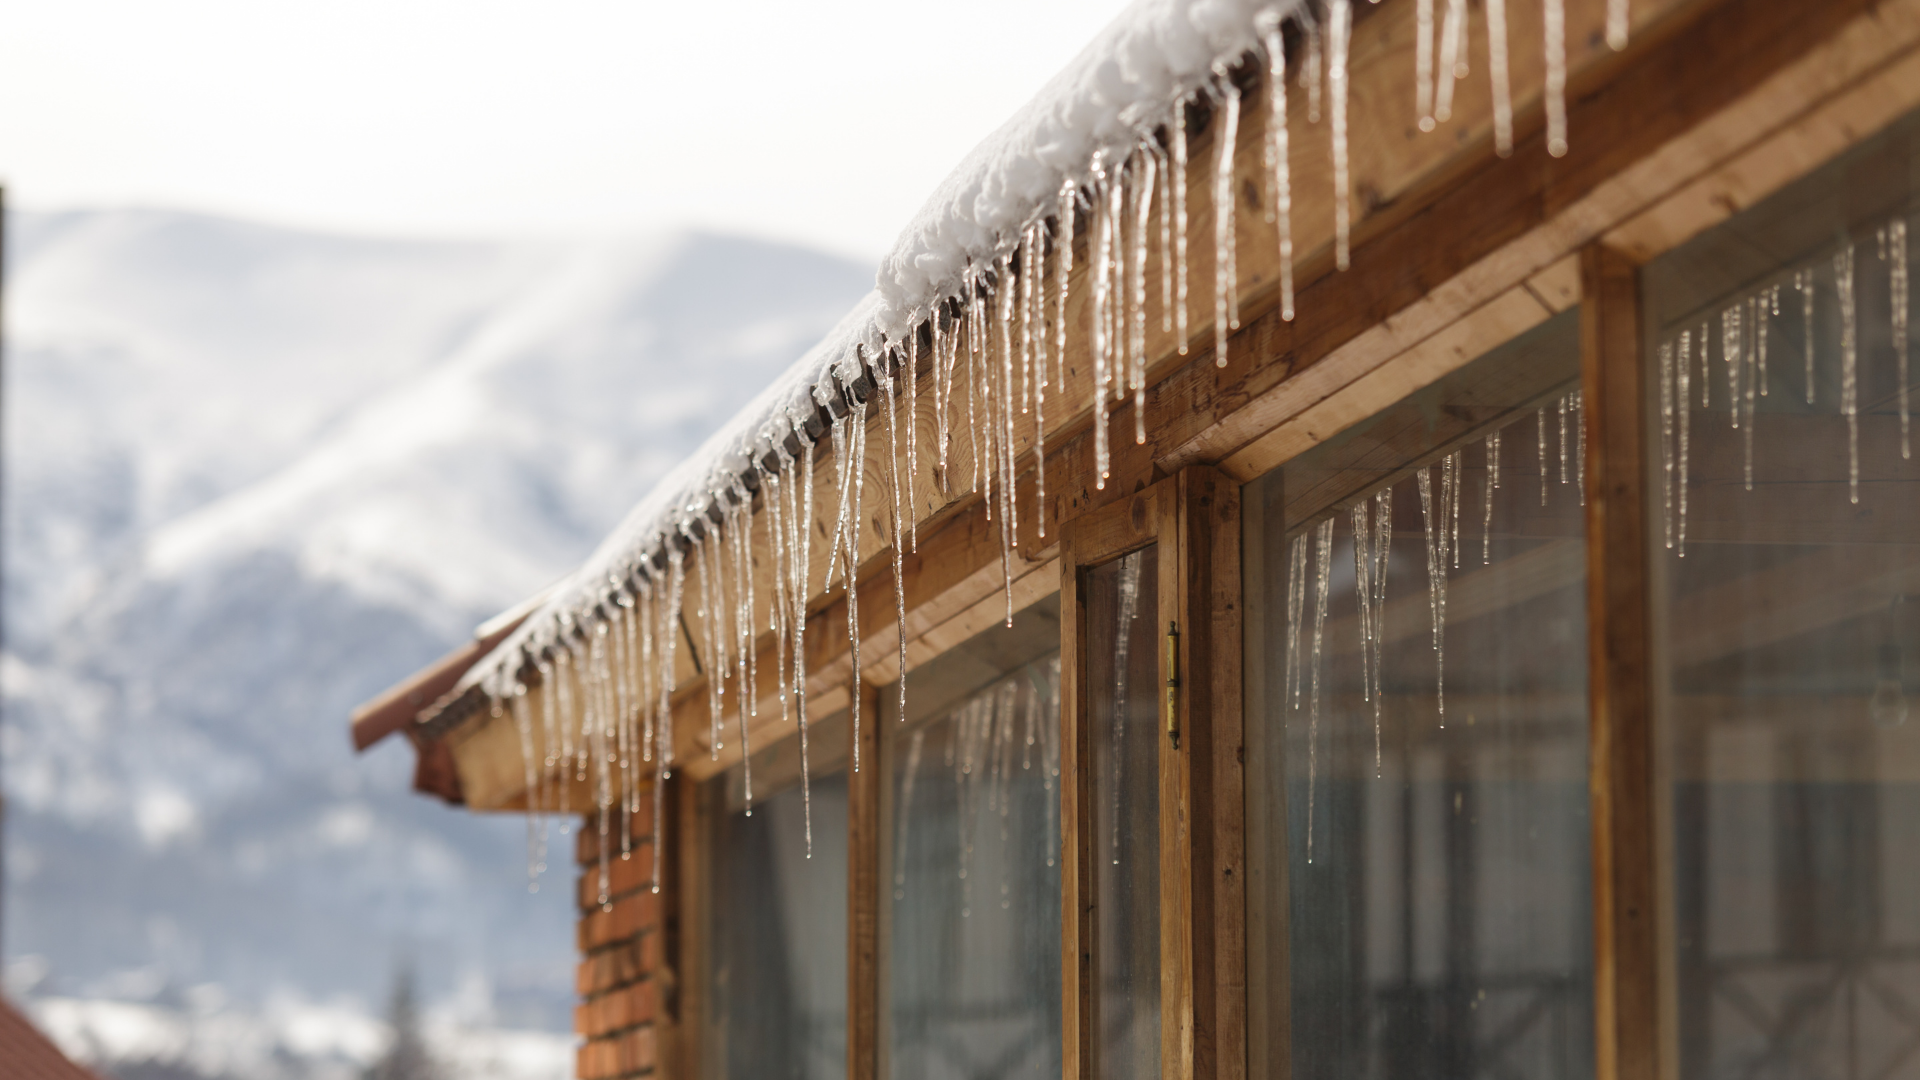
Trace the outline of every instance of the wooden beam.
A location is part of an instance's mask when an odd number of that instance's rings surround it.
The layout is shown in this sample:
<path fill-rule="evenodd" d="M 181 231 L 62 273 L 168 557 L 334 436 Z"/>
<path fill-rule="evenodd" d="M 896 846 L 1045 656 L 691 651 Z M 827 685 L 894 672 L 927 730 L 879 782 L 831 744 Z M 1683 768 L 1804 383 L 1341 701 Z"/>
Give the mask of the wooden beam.
<path fill-rule="evenodd" d="M 1659 870 L 1654 818 L 1655 790 L 1649 599 L 1646 396 L 1637 273 L 1632 261 L 1598 244 L 1582 252 L 1582 380 L 1588 430 L 1586 480 L 1590 717 L 1590 807 L 1592 835 L 1597 1080 L 1655 1080 L 1659 1077 L 1663 992 L 1659 952 Z"/>

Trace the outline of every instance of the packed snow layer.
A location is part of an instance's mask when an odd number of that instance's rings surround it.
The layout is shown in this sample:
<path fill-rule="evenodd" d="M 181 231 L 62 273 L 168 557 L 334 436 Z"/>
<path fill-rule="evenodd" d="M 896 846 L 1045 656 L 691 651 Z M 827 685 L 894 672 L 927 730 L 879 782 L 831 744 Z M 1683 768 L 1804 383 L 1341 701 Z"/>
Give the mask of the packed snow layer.
<path fill-rule="evenodd" d="M 1175 106 L 1200 92 L 1257 44 L 1260 18 L 1309 18 L 1302 0 L 1139 0 L 1105 29 L 1027 105 L 969 154 L 935 192 L 881 264 L 875 288 L 827 335 L 655 488 L 547 604 L 461 681 L 461 691 L 511 673 L 523 648 L 537 649 L 557 640 L 562 620 L 588 611 L 726 494 L 753 462 L 763 460 L 862 375 L 868 364 L 927 317 L 941 299 L 962 294 L 969 275 L 1012 250 L 1024 226 L 1045 216 L 1064 184 L 1086 182 L 1103 154 L 1117 161 L 1175 116 Z"/>

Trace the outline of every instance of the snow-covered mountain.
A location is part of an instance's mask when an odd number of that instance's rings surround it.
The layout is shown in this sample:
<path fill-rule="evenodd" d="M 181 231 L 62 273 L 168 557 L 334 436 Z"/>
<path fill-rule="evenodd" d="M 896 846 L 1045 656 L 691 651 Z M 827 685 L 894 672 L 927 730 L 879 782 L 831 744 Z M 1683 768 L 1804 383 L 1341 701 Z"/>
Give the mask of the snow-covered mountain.
<path fill-rule="evenodd" d="M 381 999 L 397 962 L 417 963 L 428 999 L 461 991 L 500 1023 L 564 1028 L 572 974 L 567 889 L 525 890 L 522 821 L 482 819 L 406 793 L 411 753 L 395 744 L 355 760 L 344 730 L 350 708 L 465 638 L 476 622 L 542 587 L 578 561 L 663 472 L 834 323 L 871 284 L 867 268 L 807 250 L 709 234 L 612 241 L 449 243 L 328 236 L 157 210 L 15 216 L 10 223 L 5 488 L 4 779 L 9 811 L 4 946 L 14 977 L 40 995 L 157 1000 L 194 990 L 229 1001 Z"/>

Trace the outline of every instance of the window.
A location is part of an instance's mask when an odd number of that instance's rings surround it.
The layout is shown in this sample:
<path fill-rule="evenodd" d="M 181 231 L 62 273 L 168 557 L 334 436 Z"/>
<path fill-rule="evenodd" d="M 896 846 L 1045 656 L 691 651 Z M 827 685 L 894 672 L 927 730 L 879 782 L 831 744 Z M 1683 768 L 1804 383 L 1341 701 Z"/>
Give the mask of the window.
<path fill-rule="evenodd" d="M 811 781 L 804 793 L 800 784 L 797 740 L 789 739 L 754 754 L 752 812 L 746 803 L 745 769 L 737 766 L 704 786 L 701 795 L 709 824 L 708 998 L 701 1060 L 703 1073 L 712 1080 L 843 1080 L 846 1075 L 848 816 L 846 714 L 811 725 Z"/>
<path fill-rule="evenodd" d="M 1911 207 L 1920 165 L 1920 122 L 1908 119 L 1756 206 L 1642 269 L 1651 438 L 1654 695 L 1664 754 L 1665 870 L 1681 1077 L 1913 1076 L 1920 1068 L 1920 686 L 1920 462 L 1909 457 L 1905 388 Z"/>
<path fill-rule="evenodd" d="M 1593 1075 L 1592 930 L 1587 801 L 1587 647 L 1577 312 L 1556 318 L 1296 458 L 1246 489 L 1250 992 L 1252 1075 L 1371 1077 L 1581 1077 Z"/>
<path fill-rule="evenodd" d="M 1011 628 L 996 627 L 911 674 L 908 723 L 898 724 L 897 695 L 881 692 L 883 731 L 882 1074 L 901 1080 L 964 1080 L 985 1076 L 1015 1080 L 1047 1080 L 1060 1076 L 1061 1040 L 1059 714 L 1059 602 L 1053 597 L 1018 614 Z"/>

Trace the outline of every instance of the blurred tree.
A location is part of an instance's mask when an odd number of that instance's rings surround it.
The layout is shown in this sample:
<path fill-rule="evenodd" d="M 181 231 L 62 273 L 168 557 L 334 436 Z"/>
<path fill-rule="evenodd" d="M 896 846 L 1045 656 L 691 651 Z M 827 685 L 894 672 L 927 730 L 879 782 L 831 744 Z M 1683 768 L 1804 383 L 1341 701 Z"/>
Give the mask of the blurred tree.
<path fill-rule="evenodd" d="M 397 972 L 388 1017 L 392 1032 L 392 1040 L 385 1054 L 364 1073 L 365 1080 L 442 1080 L 443 1072 L 427 1047 L 421 1030 L 414 975 L 411 964 L 403 964 Z"/>

